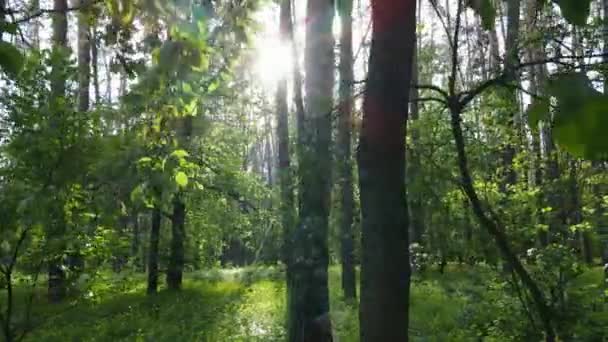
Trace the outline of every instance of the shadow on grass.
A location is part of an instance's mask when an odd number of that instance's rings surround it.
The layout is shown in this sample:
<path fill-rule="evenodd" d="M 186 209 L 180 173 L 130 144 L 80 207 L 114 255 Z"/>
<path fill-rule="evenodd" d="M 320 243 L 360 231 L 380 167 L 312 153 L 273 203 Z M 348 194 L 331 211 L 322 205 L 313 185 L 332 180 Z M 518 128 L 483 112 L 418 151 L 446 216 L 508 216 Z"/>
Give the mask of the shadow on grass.
<path fill-rule="evenodd" d="M 41 307 L 49 304 L 36 304 L 38 322 L 34 322 L 36 328 L 28 337 L 26 341 L 225 341 L 225 337 L 237 334 L 240 327 L 232 323 L 230 318 L 238 312 L 238 304 L 244 292 L 243 286 L 233 282 L 212 283 L 187 281 L 182 291 L 178 292 L 162 291 L 155 296 L 149 297 L 142 292 L 111 295 L 98 303 L 81 303 L 71 307 L 67 306 L 48 308 Z"/>

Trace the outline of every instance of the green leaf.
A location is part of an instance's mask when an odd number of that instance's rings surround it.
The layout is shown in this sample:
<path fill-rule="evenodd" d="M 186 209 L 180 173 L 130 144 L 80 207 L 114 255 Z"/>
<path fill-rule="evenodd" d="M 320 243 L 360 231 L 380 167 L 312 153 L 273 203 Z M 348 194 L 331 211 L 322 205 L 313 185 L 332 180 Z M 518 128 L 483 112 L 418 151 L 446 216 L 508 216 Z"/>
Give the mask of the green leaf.
<path fill-rule="evenodd" d="M 604 137 L 608 129 L 608 96 L 602 94 L 598 94 L 586 100 L 584 104 L 571 114 L 562 113 L 555 119 L 554 135 L 558 143 L 562 146 L 569 152 L 578 157 L 594 160 L 605 160 L 608 156 L 608 140 Z"/>
<path fill-rule="evenodd" d="M 185 158 L 189 156 L 189 153 L 186 151 L 182 149 L 180 149 L 173 151 L 171 154 L 171 156 L 173 156 L 179 159 L 181 159 Z"/>
<path fill-rule="evenodd" d="M 177 172 L 175 176 L 175 180 L 178 186 L 182 187 L 186 187 L 188 183 L 188 177 L 184 172 L 180 171 L 178 172 Z"/>
<path fill-rule="evenodd" d="M 557 100 L 557 107 L 553 127 L 553 135 L 559 146 L 575 156 L 582 158 L 594 160 L 600 160 L 608 158 L 608 139 L 605 139 L 605 133 L 608 129 L 608 96 L 594 89 L 586 75 L 582 73 L 565 73 L 556 76 L 550 84 L 549 91 Z"/>
<path fill-rule="evenodd" d="M 218 89 L 220 84 L 219 83 L 218 81 L 213 81 L 208 87 L 208 92 L 211 93 Z"/>
<path fill-rule="evenodd" d="M 547 122 L 550 117 L 550 105 L 548 100 L 544 99 L 535 99 L 532 104 L 528 107 L 527 114 L 528 122 L 531 128 L 536 128 L 539 122 L 539 121 L 543 121 Z"/>
<path fill-rule="evenodd" d="M 140 164 L 147 164 L 152 162 L 152 158 L 150 157 L 143 157 L 139 159 L 137 163 Z"/>
<path fill-rule="evenodd" d="M 18 74 L 22 69 L 24 64 L 24 57 L 20 51 L 13 45 L 6 42 L 0 41 L 0 67 L 8 74 L 14 76 Z"/>
<path fill-rule="evenodd" d="M 570 24 L 577 25 L 585 25 L 590 12 L 590 6 L 591 0 L 557 0 L 557 3 L 559 6 L 563 16 Z"/>

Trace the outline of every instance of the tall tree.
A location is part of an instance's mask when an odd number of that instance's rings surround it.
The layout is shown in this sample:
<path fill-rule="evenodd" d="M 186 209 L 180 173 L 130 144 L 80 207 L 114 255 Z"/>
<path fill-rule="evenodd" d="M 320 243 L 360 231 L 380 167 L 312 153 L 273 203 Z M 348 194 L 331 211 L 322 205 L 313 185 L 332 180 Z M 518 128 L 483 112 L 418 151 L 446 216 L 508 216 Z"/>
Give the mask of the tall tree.
<path fill-rule="evenodd" d="M 295 207 L 295 197 L 293 189 L 293 181 L 291 175 L 291 164 L 289 136 L 289 109 L 287 97 L 287 85 L 288 87 L 287 75 L 282 75 L 278 82 L 276 94 L 276 118 L 277 122 L 276 133 L 278 144 L 278 169 L 279 183 L 281 195 L 281 214 L 283 233 L 283 247 L 282 256 L 287 268 L 286 272 L 288 287 L 287 300 L 288 312 L 291 312 L 291 305 L 295 304 L 291 296 L 292 278 L 293 270 L 290 255 L 294 228 L 296 216 Z M 280 21 L 279 26 L 280 38 L 283 43 L 293 44 L 291 32 L 291 0 L 282 0 L 280 6 Z M 295 324 L 290 320 L 297 316 L 289 314 L 288 319 L 288 327 Z"/>
<path fill-rule="evenodd" d="M 300 199 L 299 208 L 299 221 L 293 238 L 292 259 L 293 277 L 290 284 L 291 288 L 290 323 L 289 340 L 293 342 L 300 341 L 332 341 L 329 315 L 328 265 L 329 261 L 328 242 L 328 226 L 330 187 L 330 172 L 331 114 L 333 100 L 334 44 L 332 29 L 334 14 L 334 0 L 309 0 L 307 4 L 307 16 L 305 58 L 306 79 L 305 84 L 307 108 L 298 128 L 300 148 L 298 152 L 300 181 L 299 188 Z"/>
<path fill-rule="evenodd" d="M 86 7 L 89 5 L 89 0 L 78 0 L 78 5 L 81 9 L 78 14 L 78 51 L 78 81 L 79 85 L 78 92 L 78 110 L 85 113 L 89 108 L 90 87 L 91 57 L 90 14 Z"/>
<path fill-rule="evenodd" d="M 53 27 L 52 38 L 53 55 L 57 56 L 63 56 L 68 49 L 67 38 L 68 23 L 66 14 L 68 7 L 67 0 L 54 0 L 52 22 Z M 62 266 L 62 252 L 58 252 L 56 257 L 49 261 L 48 270 L 48 297 L 51 302 L 59 302 L 66 296 L 66 276 Z M 51 77 L 51 105 L 56 111 L 56 115 L 61 115 L 62 107 L 62 100 L 65 96 L 66 79 L 63 70 L 63 66 L 59 61 L 63 58 L 55 58 L 56 63 L 52 66 Z M 58 239 L 60 242 L 65 229 L 63 219 L 57 219 L 52 223 L 49 240 Z M 61 208 L 56 208 L 58 214 L 62 212 Z"/>
<path fill-rule="evenodd" d="M 171 217 L 172 236 L 171 240 L 169 260 L 166 277 L 167 285 L 170 290 L 180 290 L 182 285 L 183 271 L 185 259 L 184 258 L 185 253 L 184 249 L 185 233 L 186 206 L 183 192 L 175 193 L 173 200 L 173 211 Z"/>
<path fill-rule="evenodd" d="M 407 201 L 404 178 L 406 168 L 405 155 L 405 138 L 412 70 L 412 63 L 415 46 L 416 14 L 416 0 L 390 1 L 371 0 L 373 25 L 368 74 L 363 109 L 363 117 L 358 154 L 358 160 L 362 218 L 362 250 L 360 316 L 360 341 L 408 341 L 410 267 L 409 263 Z"/>
<path fill-rule="evenodd" d="M 159 248 L 160 237 L 161 221 L 162 217 L 160 208 L 154 208 L 152 212 L 151 227 L 149 237 L 148 262 L 147 294 L 150 295 L 156 294 L 158 289 Z"/>
<path fill-rule="evenodd" d="M 520 0 L 509 0 L 507 3 L 507 28 L 505 46 L 505 58 L 504 69 L 510 83 L 516 84 L 519 80 L 515 67 L 518 61 L 518 47 L 520 20 Z M 509 185 L 513 185 L 516 180 L 516 173 L 513 166 L 513 162 L 516 152 L 514 141 L 510 136 L 505 142 L 502 153 L 504 173 L 502 183 L 501 181 L 502 192 L 506 193 Z M 511 133 L 517 126 L 518 116 L 517 94 L 514 88 L 505 89 L 505 98 L 507 105 L 505 118 L 507 124 L 506 126 Z"/>
<path fill-rule="evenodd" d="M 338 141 L 337 145 L 339 169 L 338 180 L 340 187 L 340 204 L 341 209 L 340 224 L 341 257 L 342 275 L 342 289 L 346 298 L 351 299 L 356 298 L 356 278 L 354 260 L 354 245 L 353 222 L 354 209 L 352 149 L 351 148 L 353 119 L 353 83 L 354 79 L 353 64 L 352 31 L 352 0 L 339 0 L 338 6 L 341 23 L 339 74 L 340 74 L 339 95 Z"/>

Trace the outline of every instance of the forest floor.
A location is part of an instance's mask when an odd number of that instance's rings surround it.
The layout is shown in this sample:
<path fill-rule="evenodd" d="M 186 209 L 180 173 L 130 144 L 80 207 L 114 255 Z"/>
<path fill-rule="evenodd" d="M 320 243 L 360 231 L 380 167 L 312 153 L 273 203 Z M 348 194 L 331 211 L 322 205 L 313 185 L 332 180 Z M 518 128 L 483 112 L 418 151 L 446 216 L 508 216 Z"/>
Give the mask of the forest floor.
<path fill-rule="evenodd" d="M 85 299 L 59 305 L 47 305 L 43 299 L 36 299 L 33 309 L 32 321 L 34 328 L 25 341 L 276 341 L 284 340 L 284 320 L 285 288 L 282 273 L 274 268 L 246 268 L 187 273 L 183 291 L 176 294 L 162 289 L 156 297 L 145 296 L 145 279 L 143 275 L 106 273 L 95 281 L 85 294 Z M 505 296 L 504 283 L 497 281 L 493 272 L 485 268 L 450 265 L 444 274 L 431 270 L 414 276 L 412 284 L 410 335 L 414 341 L 464 341 L 477 340 L 476 335 L 487 326 L 498 327 L 502 324 L 525 321 L 515 309 L 517 299 Z M 332 316 L 337 341 L 358 341 L 357 305 L 347 303 L 341 298 L 339 273 L 336 267 L 330 270 L 330 288 Z M 601 281 L 601 273 L 593 271 L 584 282 Z"/>

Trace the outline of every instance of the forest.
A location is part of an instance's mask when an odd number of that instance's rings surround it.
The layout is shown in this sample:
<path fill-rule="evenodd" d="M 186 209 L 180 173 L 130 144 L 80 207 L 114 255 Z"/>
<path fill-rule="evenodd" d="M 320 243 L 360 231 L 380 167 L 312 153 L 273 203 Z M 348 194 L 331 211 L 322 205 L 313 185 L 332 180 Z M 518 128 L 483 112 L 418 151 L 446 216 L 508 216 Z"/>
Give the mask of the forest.
<path fill-rule="evenodd" d="M 0 0 L 0 335 L 3 341 L 282 341 L 292 342 L 513 341 L 608 341 L 608 0 Z"/>

